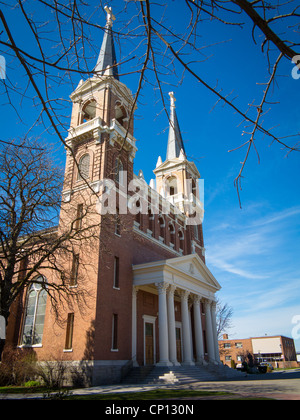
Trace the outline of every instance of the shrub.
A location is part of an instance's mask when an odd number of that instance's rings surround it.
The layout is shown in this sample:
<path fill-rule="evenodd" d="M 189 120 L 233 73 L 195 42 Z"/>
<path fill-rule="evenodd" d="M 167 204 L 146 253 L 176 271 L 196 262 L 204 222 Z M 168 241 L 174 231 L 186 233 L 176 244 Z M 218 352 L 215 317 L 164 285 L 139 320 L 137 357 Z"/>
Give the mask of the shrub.
<path fill-rule="evenodd" d="M 21 348 L 17 349 L 11 348 L 7 348 L 4 353 L 2 359 L 0 366 L 0 386 L 15 385 L 21 385 L 26 382 L 35 378 L 35 374 L 36 358 L 35 353 L 30 349 L 25 349 Z"/>
<path fill-rule="evenodd" d="M 30 388 L 37 387 L 41 386 L 41 383 L 38 381 L 32 380 L 30 380 L 26 382 L 25 381 L 24 386 Z"/>
<path fill-rule="evenodd" d="M 65 381 L 67 368 L 65 363 L 61 360 L 53 360 L 49 361 L 45 361 L 38 364 L 36 371 L 38 377 L 39 376 L 47 387 L 51 389 L 59 389 L 63 387 Z"/>

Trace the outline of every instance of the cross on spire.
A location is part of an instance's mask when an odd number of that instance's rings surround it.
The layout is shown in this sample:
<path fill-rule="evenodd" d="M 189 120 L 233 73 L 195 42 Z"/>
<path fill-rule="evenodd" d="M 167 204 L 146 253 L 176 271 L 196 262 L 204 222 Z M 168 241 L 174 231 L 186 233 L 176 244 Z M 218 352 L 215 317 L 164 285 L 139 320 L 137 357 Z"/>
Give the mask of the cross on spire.
<path fill-rule="evenodd" d="M 112 27 L 114 19 L 115 21 L 116 19 L 116 18 L 112 12 L 112 8 L 107 6 L 107 4 L 104 8 L 104 9 L 107 13 L 107 25 L 108 27 Z"/>
<path fill-rule="evenodd" d="M 114 44 L 114 41 L 112 29 L 113 21 L 116 20 L 111 7 L 105 6 L 104 8 L 107 14 L 106 23 L 102 44 L 100 52 L 98 58 L 97 63 L 95 67 L 94 72 L 97 76 L 110 75 L 119 80 L 116 55 Z"/>
<path fill-rule="evenodd" d="M 170 100 L 171 104 L 172 105 L 170 106 L 175 108 L 175 103 L 176 99 L 174 95 L 174 92 L 169 92 Z"/>

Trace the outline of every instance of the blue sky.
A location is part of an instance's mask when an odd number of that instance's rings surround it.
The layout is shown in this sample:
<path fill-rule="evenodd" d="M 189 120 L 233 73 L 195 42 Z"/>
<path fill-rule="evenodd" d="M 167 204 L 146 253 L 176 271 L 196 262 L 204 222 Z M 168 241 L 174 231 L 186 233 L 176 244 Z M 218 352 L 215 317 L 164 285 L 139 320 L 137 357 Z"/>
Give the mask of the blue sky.
<path fill-rule="evenodd" d="M 166 76 L 163 88 L 167 104 L 169 91 L 175 91 L 177 113 L 188 157 L 195 161 L 205 185 L 205 213 L 203 226 L 207 265 L 222 286 L 219 299 L 233 307 L 232 329 L 228 332 L 231 337 L 240 338 L 265 335 L 292 335 L 294 317 L 300 314 L 300 245 L 299 241 L 300 227 L 300 154 L 296 152 L 286 155 L 287 151 L 266 137 L 257 136 L 256 144 L 260 158 L 260 164 L 254 151 L 250 155 L 245 168 L 241 194 L 242 208 L 240 208 L 234 182 L 245 154 L 244 148 L 229 153 L 245 141 L 241 119 L 233 110 L 220 103 L 215 107 L 216 97 L 186 73 L 181 81 L 181 70 L 176 67 L 179 79 L 172 75 Z M 244 29 L 207 21 L 199 27 L 199 42 L 203 47 L 202 61 L 192 63 L 193 67 L 205 80 L 221 89 L 224 94 L 232 93 L 230 97 L 235 97 L 234 103 L 246 110 L 253 99 L 258 104 L 264 87 L 256 83 L 266 82 L 268 75 L 265 69 L 266 60 L 261 54 L 259 32 L 256 32 L 257 46 L 253 43 L 249 26 Z M 168 121 L 155 86 L 144 85 L 136 113 L 135 130 L 138 150 L 135 161 L 135 173 L 142 169 L 148 182 L 154 177 L 153 170 L 160 154 L 164 161 L 166 153 Z M 300 131 L 300 80 L 295 80 L 290 76 L 293 66 L 287 59 L 280 68 L 281 76 L 272 90 L 272 101 L 281 103 L 273 106 L 264 120 L 265 128 L 275 127 L 274 132 L 280 136 Z M 1 100 L 2 110 L 0 116 L 1 138 L 5 140 L 24 134 L 32 124 L 37 111 L 32 105 L 33 92 L 29 86 L 27 99 L 14 98 L 23 119 L 21 123 L 11 107 Z M 5 16 L 12 25 L 13 34 L 22 48 L 35 49 L 24 23 L 17 10 L 10 11 L 5 9 Z M 168 3 L 166 14 L 168 24 L 180 29 L 184 25 L 182 16 L 178 12 L 178 0 Z M 33 132 L 45 138 L 56 146 L 58 159 L 64 163 L 64 149 L 56 137 L 45 132 L 40 124 Z M 13 83 L 24 84 L 23 71 L 7 57 L 9 77 Z M 52 95 L 67 100 L 72 90 L 70 85 L 53 83 Z M 118 18 L 113 29 L 130 19 L 130 6 L 125 14 L 119 14 L 123 1 L 111 2 Z M 134 93 L 137 85 L 137 74 L 120 78 Z M 122 39 L 122 50 L 117 49 L 118 57 L 125 58 L 133 44 Z M 95 44 L 101 46 L 102 32 L 90 31 Z M 65 103 L 64 115 L 70 116 L 71 104 Z M 106 16 L 98 11 L 99 24 L 104 24 Z M 152 10 L 156 18 L 163 11 L 158 6 Z M 146 48 L 142 44 L 139 49 L 141 57 Z M 42 20 L 42 15 L 37 6 L 36 15 Z M 300 352 L 300 338 L 294 341 Z M 147 78 L 154 83 L 153 75 L 149 73 Z M 91 8 L 100 2 L 90 1 Z M 74 75 L 75 87 L 80 78 Z M 96 62 L 96 56 L 91 58 L 90 63 Z M 130 70 L 123 67 L 122 71 Z"/>

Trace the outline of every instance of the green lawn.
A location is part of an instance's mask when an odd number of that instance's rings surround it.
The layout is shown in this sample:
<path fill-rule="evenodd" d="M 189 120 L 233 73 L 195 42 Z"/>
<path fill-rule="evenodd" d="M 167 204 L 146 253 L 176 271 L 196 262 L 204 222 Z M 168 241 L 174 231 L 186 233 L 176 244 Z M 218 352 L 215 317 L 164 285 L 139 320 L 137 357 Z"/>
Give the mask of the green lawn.
<path fill-rule="evenodd" d="M 118 393 L 97 394 L 91 395 L 72 395 L 67 398 L 70 399 L 79 399 L 102 400 L 151 400 L 173 398 L 189 398 L 201 396 L 205 396 L 230 395 L 229 393 L 223 392 L 200 391 L 186 390 L 159 389 L 158 389 L 154 390 L 138 392 Z"/>
<path fill-rule="evenodd" d="M 190 399 L 199 397 L 204 399 L 207 397 L 214 397 L 217 399 L 219 397 L 223 399 L 239 399 L 267 399 L 265 398 L 252 398 L 240 397 L 239 395 L 220 391 L 216 392 L 212 391 L 207 391 L 179 389 L 176 390 L 172 389 L 157 389 L 155 390 L 138 392 L 122 393 L 118 393 L 86 395 L 71 395 L 67 397 L 67 399 L 86 400 L 103 400 L 107 401 L 114 400 L 151 400 L 182 399 Z"/>
<path fill-rule="evenodd" d="M 0 393 L 5 394 L 30 394 L 35 393 L 44 395 L 48 398 L 55 399 L 80 400 L 102 400 L 106 401 L 117 400 L 121 401 L 130 400 L 157 400 L 176 399 L 174 400 L 199 398 L 204 399 L 208 398 L 221 399 L 238 399 L 249 400 L 253 399 L 257 400 L 264 399 L 268 399 L 270 398 L 252 397 L 241 397 L 240 395 L 221 391 L 207 391 L 183 389 L 158 389 L 138 392 L 116 393 L 107 393 L 76 395 L 72 394 L 72 389 L 66 389 L 61 392 L 57 390 L 49 391 L 49 388 L 41 387 L 32 387 L 32 388 L 21 386 L 9 386 L 7 387 L 0 387 Z"/>

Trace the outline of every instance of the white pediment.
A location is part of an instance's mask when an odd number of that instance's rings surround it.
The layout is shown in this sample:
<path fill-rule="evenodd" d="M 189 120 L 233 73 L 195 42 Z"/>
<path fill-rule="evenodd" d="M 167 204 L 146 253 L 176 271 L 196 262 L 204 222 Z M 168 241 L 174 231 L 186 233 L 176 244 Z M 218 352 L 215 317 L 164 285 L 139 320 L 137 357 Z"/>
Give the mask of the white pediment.
<path fill-rule="evenodd" d="M 197 254 L 191 254 L 185 256 L 147 263 L 133 266 L 133 270 L 134 286 L 140 286 L 154 284 L 165 282 L 175 285 L 179 289 L 187 290 L 193 293 L 197 293 L 203 296 L 210 296 L 222 288 L 205 264 Z"/>
<path fill-rule="evenodd" d="M 174 271 L 178 271 L 178 273 L 181 273 L 187 277 L 208 285 L 212 287 L 216 291 L 222 288 L 205 264 L 197 254 L 192 254 L 185 256 L 166 260 L 166 262 Z"/>
<path fill-rule="evenodd" d="M 185 159 L 184 160 L 177 158 L 173 158 L 175 159 L 169 159 L 164 162 L 155 168 L 154 172 L 155 174 L 159 174 L 160 172 L 164 172 L 164 173 L 169 171 L 176 170 L 185 169 L 187 166 L 192 173 L 193 173 L 196 178 L 200 178 L 200 174 L 194 162 L 189 161 Z"/>

